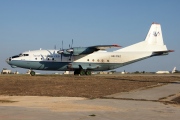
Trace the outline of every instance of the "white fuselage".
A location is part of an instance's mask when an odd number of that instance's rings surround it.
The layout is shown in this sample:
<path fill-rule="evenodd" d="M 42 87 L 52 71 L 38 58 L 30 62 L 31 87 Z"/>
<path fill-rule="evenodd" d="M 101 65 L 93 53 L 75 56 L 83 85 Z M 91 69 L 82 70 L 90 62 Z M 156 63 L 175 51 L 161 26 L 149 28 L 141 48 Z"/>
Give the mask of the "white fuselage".
<path fill-rule="evenodd" d="M 86 55 L 70 56 L 65 56 L 57 53 L 58 50 L 36 50 L 34 51 L 30 51 L 21 53 L 18 57 L 12 57 L 7 60 L 8 64 L 12 65 L 14 67 L 18 67 L 30 69 L 47 70 L 57 70 L 61 71 L 68 70 L 73 70 L 78 68 L 78 65 L 80 65 L 85 69 L 91 69 L 95 71 L 104 70 L 108 70 L 113 69 L 132 63 L 146 58 L 151 56 L 153 52 L 111 52 L 101 51 L 95 52 L 91 54 Z"/>

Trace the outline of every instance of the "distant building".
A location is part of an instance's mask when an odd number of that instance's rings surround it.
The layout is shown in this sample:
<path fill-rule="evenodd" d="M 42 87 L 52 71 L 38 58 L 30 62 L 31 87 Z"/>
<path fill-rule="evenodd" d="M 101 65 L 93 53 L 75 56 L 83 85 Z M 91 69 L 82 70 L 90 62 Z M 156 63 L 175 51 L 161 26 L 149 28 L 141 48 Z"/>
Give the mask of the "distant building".
<path fill-rule="evenodd" d="M 101 71 L 96 74 L 113 74 L 113 72 L 109 71 L 110 72 L 106 71 Z"/>
<path fill-rule="evenodd" d="M 1 72 L 1 74 L 10 74 L 11 72 L 11 70 L 6 70 L 8 69 L 4 68 L 3 69 Z"/>
<path fill-rule="evenodd" d="M 66 71 L 62 74 L 73 74 L 75 72 L 71 71 Z"/>
<path fill-rule="evenodd" d="M 158 71 L 155 73 L 160 74 L 169 74 L 171 72 L 167 71 Z"/>
<path fill-rule="evenodd" d="M 14 74 L 18 74 L 20 73 L 16 71 L 15 73 L 14 71 Z"/>

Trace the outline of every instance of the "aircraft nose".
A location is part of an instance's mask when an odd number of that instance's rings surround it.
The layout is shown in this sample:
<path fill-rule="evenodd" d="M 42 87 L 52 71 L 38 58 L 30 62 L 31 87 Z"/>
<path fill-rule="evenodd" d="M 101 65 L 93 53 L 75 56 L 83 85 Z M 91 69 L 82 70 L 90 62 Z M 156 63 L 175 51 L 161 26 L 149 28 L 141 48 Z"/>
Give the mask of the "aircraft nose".
<path fill-rule="evenodd" d="M 7 58 L 6 61 L 9 65 L 10 60 L 11 62 L 11 57 L 9 58 Z"/>

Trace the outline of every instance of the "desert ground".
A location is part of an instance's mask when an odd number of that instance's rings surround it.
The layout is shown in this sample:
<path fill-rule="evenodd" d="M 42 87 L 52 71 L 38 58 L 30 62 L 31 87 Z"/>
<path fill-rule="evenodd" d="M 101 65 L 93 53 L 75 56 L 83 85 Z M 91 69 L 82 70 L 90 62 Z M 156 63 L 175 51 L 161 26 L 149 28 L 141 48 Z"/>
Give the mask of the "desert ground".
<path fill-rule="evenodd" d="M 90 120 L 110 120 L 108 119 L 115 120 L 123 119 L 130 120 L 142 120 L 146 119 L 159 120 L 179 120 L 180 116 L 180 75 L 178 74 L 159 75 L 155 74 L 129 74 L 125 75 L 117 74 L 110 75 L 99 75 L 85 76 L 63 75 L 39 75 L 35 76 L 25 75 L 0 75 L 0 120 L 48 120 L 50 119 L 57 120 L 61 119 L 66 120 L 79 120 L 83 119 Z"/>
<path fill-rule="evenodd" d="M 180 81 L 180 76 L 168 75 L 162 75 L 158 76 L 154 75 L 119 75 L 121 76 L 116 75 L 112 75 L 108 76 L 109 75 L 101 76 L 85 76 L 63 75 L 39 75 L 35 76 L 23 75 L 0 75 L 0 95 L 13 96 L 42 96 L 63 97 L 81 97 L 93 99 L 96 98 L 101 98 L 101 97 L 117 93 L 126 92 L 127 92 L 138 89 L 146 89 L 154 87 L 159 86 L 177 81 Z M 178 104 L 180 100 L 180 96 L 173 100 Z"/>

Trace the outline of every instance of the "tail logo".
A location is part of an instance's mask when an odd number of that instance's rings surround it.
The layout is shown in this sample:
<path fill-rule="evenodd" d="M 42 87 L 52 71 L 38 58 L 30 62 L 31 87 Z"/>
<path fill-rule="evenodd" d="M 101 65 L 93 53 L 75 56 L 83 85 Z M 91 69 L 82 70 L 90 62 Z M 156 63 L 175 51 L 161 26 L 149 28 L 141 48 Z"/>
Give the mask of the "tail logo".
<path fill-rule="evenodd" d="M 159 34 L 160 36 L 160 33 L 155 31 L 154 30 L 153 34 L 156 38 Z"/>

